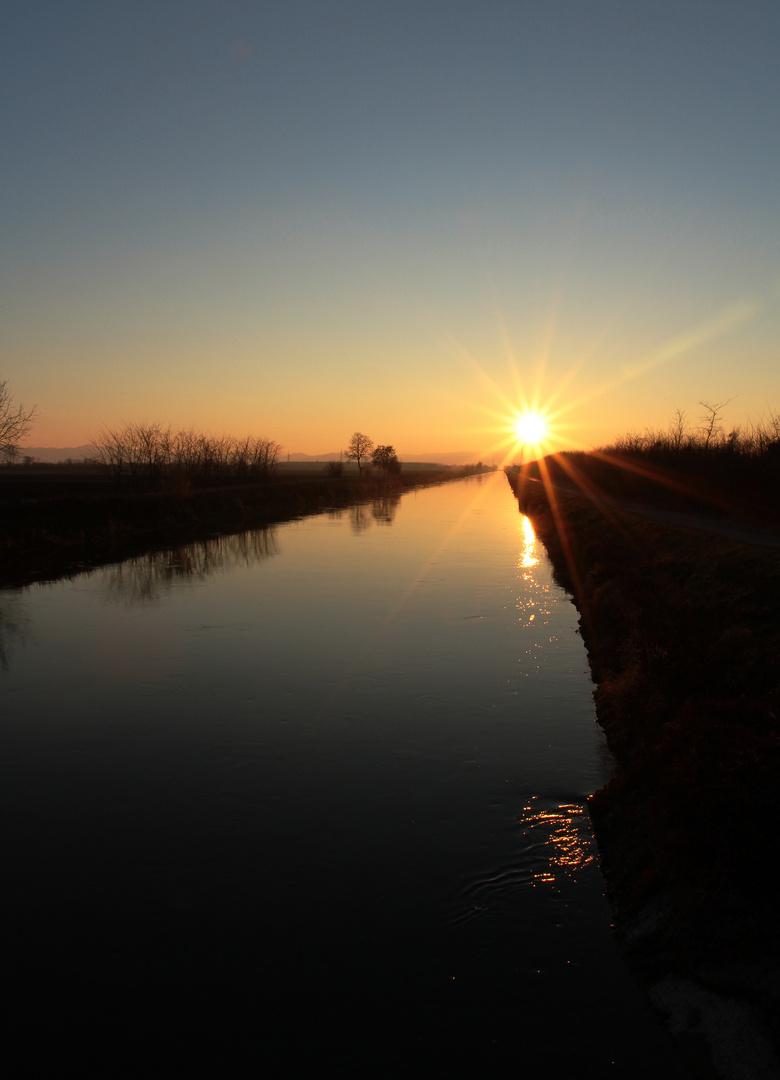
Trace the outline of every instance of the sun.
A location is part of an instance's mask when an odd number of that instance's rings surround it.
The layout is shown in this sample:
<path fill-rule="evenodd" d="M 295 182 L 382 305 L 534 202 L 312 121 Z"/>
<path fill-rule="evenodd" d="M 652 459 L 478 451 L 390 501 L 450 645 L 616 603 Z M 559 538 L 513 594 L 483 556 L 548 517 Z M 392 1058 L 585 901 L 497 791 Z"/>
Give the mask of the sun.
<path fill-rule="evenodd" d="M 548 424 L 544 415 L 538 411 L 525 411 L 517 416 L 514 422 L 515 432 L 518 442 L 526 446 L 538 447 L 546 442 L 549 436 Z"/>

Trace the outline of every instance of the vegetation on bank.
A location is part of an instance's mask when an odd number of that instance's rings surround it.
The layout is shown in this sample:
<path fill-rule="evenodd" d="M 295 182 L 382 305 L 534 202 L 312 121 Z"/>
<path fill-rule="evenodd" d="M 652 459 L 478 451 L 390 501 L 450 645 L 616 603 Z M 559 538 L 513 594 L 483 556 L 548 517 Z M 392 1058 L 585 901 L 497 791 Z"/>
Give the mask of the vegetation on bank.
<path fill-rule="evenodd" d="M 780 415 L 770 412 L 768 419 L 726 429 L 721 420 L 722 405 L 703 405 L 706 410 L 698 427 L 690 428 L 679 410 L 668 430 L 621 436 L 611 444 L 588 452 L 563 452 L 525 465 L 518 470 L 522 475 L 585 491 L 597 498 L 606 497 L 683 509 L 736 513 L 756 518 L 780 520 Z"/>
<path fill-rule="evenodd" d="M 597 716 L 620 766 L 615 777 L 589 801 L 619 937 L 628 961 L 649 988 L 672 971 L 711 991 L 747 1002 L 769 1032 L 780 1030 L 780 935 L 775 914 L 776 792 L 780 779 L 780 563 L 776 547 L 740 543 L 696 528 L 676 527 L 593 496 L 593 483 L 580 493 L 547 487 L 508 471 L 522 511 L 530 517 L 562 583 L 574 596 L 593 674 Z M 538 473 L 559 475 L 553 462 L 542 461 Z M 764 452 L 762 467 L 773 477 L 772 455 Z M 705 452 L 720 457 L 725 451 L 717 443 Z M 692 488 L 698 479 L 681 474 Z"/>
<path fill-rule="evenodd" d="M 18 455 L 19 442 L 26 437 L 32 426 L 37 413 L 37 407 L 27 408 L 22 404 L 15 405 L 14 398 L 9 388 L 6 380 L 0 380 L 0 462 L 13 462 Z"/>
<path fill-rule="evenodd" d="M 345 457 L 357 463 L 357 475 L 347 475 L 342 461 L 328 462 L 316 479 L 308 469 L 299 475 L 276 475 L 282 446 L 266 436 L 216 436 L 191 429 L 178 431 L 157 422 L 127 423 L 115 428 L 104 427 L 93 439 L 94 453 L 89 459 L 57 467 L 37 465 L 28 456 L 21 466 L 14 464 L 20 456 L 18 441 L 28 434 L 37 411 L 16 407 L 5 382 L 0 381 L 0 463 L 0 533 L 0 583 L 17 582 L 30 575 L 65 573 L 75 564 L 111 561 L 156 545 L 165 545 L 267 525 L 322 510 L 379 500 L 383 505 L 407 489 L 492 470 L 480 464 L 460 468 L 419 466 L 404 475 L 393 445 L 375 445 L 364 433 L 353 433 Z"/>
<path fill-rule="evenodd" d="M 212 435 L 191 429 L 175 431 L 158 423 L 130 423 L 118 428 L 103 428 L 93 440 L 95 448 L 95 462 L 104 466 L 117 485 L 127 478 L 133 486 L 153 489 L 201 486 L 228 480 L 239 483 L 267 478 L 272 472 L 281 451 L 279 443 L 265 437 L 251 436 Z"/>
<path fill-rule="evenodd" d="M 624 434 L 602 450 L 645 456 L 651 459 L 667 459 L 671 456 L 684 457 L 688 460 L 703 460 L 708 456 L 711 461 L 730 455 L 750 459 L 760 458 L 780 443 L 780 415 L 770 409 L 766 418 L 757 421 L 751 420 L 727 428 L 723 422 L 723 410 L 728 402 L 717 403 L 699 402 L 703 410 L 698 425 L 691 427 L 684 411 L 678 409 L 666 430 L 647 429 L 643 434 Z"/>
<path fill-rule="evenodd" d="M 73 467 L 63 472 L 55 467 L 26 482 L 21 467 L 13 470 L 13 478 L 6 483 L 0 469 L 0 583 L 19 583 L 31 575 L 54 575 L 78 565 L 113 561 L 149 549 L 262 526 L 329 509 L 386 499 L 416 487 L 446 482 L 492 470 L 480 465 L 357 477 L 353 475 L 337 477 L 307 473 L 285 479 L 272 476 L 262 481 L 196 487 L 185 485 L 153 491 L 116 488 L 105 480 L 105 472 L 89 466 Z"/>

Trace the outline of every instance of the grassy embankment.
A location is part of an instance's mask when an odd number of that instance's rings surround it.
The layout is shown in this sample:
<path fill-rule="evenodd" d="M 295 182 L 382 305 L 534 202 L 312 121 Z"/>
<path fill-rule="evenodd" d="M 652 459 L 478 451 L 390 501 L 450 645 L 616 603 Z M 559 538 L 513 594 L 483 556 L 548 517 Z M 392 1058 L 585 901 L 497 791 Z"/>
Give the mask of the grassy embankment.
<path fill-rule="evenodd" d="M 313 476 L 311 471 L 252 483 L 203 488 L 186 485 L 171 491 L 140 491 L 112 484 L 105 470 L 51 470 L 27 481 L 19 468 L 0 478 L 0 581 L 10 585 L 34 576 L 63 574 L 75 566 L 111 562 L 155 547 L 171 546 L 224 533 L 260 527 L 333 508 L 395 497 L 412 488 L 451 481 L 486 470 L 468 466 L 380 475 Z"/>
<path fill-rule="evenodd" d="M 574 596 L 593 674 L 597 716 L 619 765 L 615 778 L 591 798 L 590 807 L 619 940 L 627 960 L 649 991 L 671 974 L 713 994 L 744 1002 L 766 1034 L 780 1031 L 780 931 L 776 915 L 777 793 L 780 777 L 780 557 L 778 548 L 739 542 L 711 532 L 671 525 L 620 506 L 615 497 L 690 510 L 692 490 L 707 487 L 708 505 L 734 503 L 727 486 L 677 471 L 671 485 L 651 479 L 642 456 L 596 455 L 579 454 L 523 470 L 526 477 L 550 475 L 567 484 L 566 492 L 507 470 L 523 512 L 529 515 L 562 583 Z M 776 455 L 752 469 L 752 485 L 740 484 L 738 504 L 755 519 L 763 501 L 776 507 Z M 590 494 L 572 494 L 578 485 Z"/>

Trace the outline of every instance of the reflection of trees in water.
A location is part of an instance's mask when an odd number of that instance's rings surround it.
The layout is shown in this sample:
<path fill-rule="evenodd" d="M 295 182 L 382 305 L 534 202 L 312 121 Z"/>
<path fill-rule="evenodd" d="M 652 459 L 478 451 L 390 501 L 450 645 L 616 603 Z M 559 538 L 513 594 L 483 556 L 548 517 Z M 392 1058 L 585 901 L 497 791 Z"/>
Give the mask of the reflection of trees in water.
<path fill-rule="evenodd" d="M 366 504 L 356 504 L 350 507 L 350 525 L 353 532 L 360 533 L 369 528 L 371 524 L 371 520 L 368 508 Z"/>
<path fill-rule="evenodd" d="M 365 531 L 373 523 L 381 525 L 391 525 L 395 517 L 401 496 L 395 493 L 372 500 L 370 504 L 366 503 L 355 504 L 349 508 L 350 524 L 353 532 L 358 533 Z"/>
<path fill-rule="evenodd" d="M 25 636 L 25 630 L 31 621 L 22 611 L 22 590 L 18 592 L 4 592 L 0 600 L 0 669 L 4 670 L 8 669 L 13 646 L 17 644 L 24 647 L 26 643 Z"/>
<path fill-rule="evenodd" d="M 212 575 L 240 566 L 251 566 L 277 554 L 275 526 L 225 536 L 220 536 L 158 551 L 150 552 L 103 569 L 103 585 L 109 596 L 131 604 L 152 602 L 177 583 L 202 581 Z"/>
<path fill-rule="evenodd" d="M 385 496 L 372 502 L 372 515 L 377 524 L 386 525 L 391 525 L 395 517 L 400 500 L 400 494 L 394 494 Z"/>

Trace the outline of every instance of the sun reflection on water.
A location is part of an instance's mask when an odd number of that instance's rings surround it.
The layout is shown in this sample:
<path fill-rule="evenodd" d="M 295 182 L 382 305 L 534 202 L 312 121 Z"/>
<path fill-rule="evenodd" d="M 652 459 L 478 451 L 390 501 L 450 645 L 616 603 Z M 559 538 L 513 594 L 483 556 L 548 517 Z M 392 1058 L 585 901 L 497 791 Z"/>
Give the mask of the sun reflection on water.
<path fill-rule="evenodd" d="M 534 884 L 553 885 L 560 881 L 563 874 L 571 878 L 595 860 L 592 837 L 587 822 L 584 804 L 563 804 L 553 808 L 543 808 L 537 802 L 537 796 L 533 796 L 523 810 L 519 824 L 523 826 L 524 836 L 529 845 L 534 847 L 542 856 L 531 875 Z"/>
<path fill-rule="evenodd" d="M 530 568 L 538 564 L 538 559 L 536 556 L 536 538 L 531 520 L 527 516 L 522 516 L 521 523 L 523 546 L 520 555 L 520 560 L 519 564 L 521 568 Z"/>
<path fill-rule="evenodd" d="M 462 902 L 452 920 L 453 924 L 464 924 L 503 910 L 515 910 L 517 889 L 533 888 L 550 889 L 558 895 L 566 895 L 568 890 L 579 884 L 581 874 L 596 861 L 595 844 L 584 802 L 553 805 L 539 796 L 532 796 L 514 821 L 519 836 L 515 857 L 509 862 L 493 867 L 489 873 L 479 875 L 467 882 L 462 895 Z"/>
<path fill-rule="evenodd" d="M 520 534 L 520 548 L 518 553 L 517 568 L 523 583 L 517 596 L 515 606 L 520 614 L 519 621 L 522 626 L 528 627 L 538 619 L 540 620 L 535 628 L 538 635 L 542 633 L 541 627 L 546 627 L 551 610 L 549 604 L 549 586 L 543 581 L 537 581 L 533 569 L 541 563 L 537 555 L 537 542 L 531 519 L 521 515 L 519 528 Z"/>

